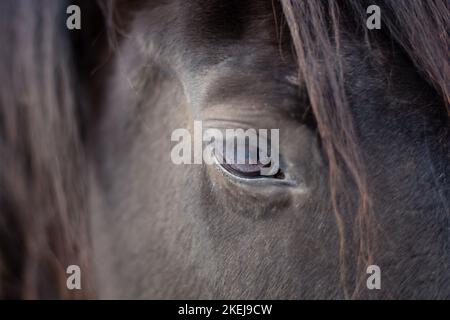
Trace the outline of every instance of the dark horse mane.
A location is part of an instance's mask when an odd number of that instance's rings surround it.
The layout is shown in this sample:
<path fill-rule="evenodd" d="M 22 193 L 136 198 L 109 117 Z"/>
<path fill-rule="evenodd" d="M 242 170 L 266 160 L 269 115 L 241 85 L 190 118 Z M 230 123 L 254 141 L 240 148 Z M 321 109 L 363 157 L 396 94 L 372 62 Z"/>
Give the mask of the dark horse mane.
<path fill-rule="evenodd" d="M 85 141 L 88 128 L 97 112 L 92 106 L 96 104 L 90 94 L 97 84 L 91 73 L 102 63 L 101 59 L 89 53 L 102 45 L 119 41 L 124 25 L 120 10 L 124 0 L 72 1 L 55 1 L 5 0 L 0 2 L 0 44 L 0 75 L 3 81 L 0 91 L 0 207 L 0 298 L 84 298 L 95 296 L 93 280 L 89 278 L 90 252 L 88 214 L 89 202 L 87 149 Z M 281 0 L 285 18 L 290 30 L 301 75 L 305 79 L 311 105 L 328 162 L 332 197 L 341 237 L 342 282 L 348 298 L 357 294 L 358 279 L 349 280 L 347 269 L 370 262 L 375 244 L 374 217 L 371 211 L 370 190 L 366 180 L 364 163 L 344 88 L 345 81 L 340 51 L 340 34 L 350 26 L 364 38 L 368 47 L 380 42 L 390 41 L 410 59 L 419 73 L 442 99 L 443 114 L 449 115 L 450 94 L 448 77 L 450 70 L 448 57 L 449 39 L 447 27 L 450 23 L 448 2 L 441 0 L 416 1 L 396 0 L 368 1 L 350 0 L 345 2 Z M 83 14 L 83 31 L 71 32 L 65 27 L 66 7 L 71 3 L 80 4 Z M 365 28 L 366 8 L 375 1 L 382 9 L 382 29 L 377 33 L 372 33 Z M 66 266 L 78 264 L 83 270 L 83 291 L 70 291 L 66 290 Z M 351 185 L 355 186 L 359 193 L 351 241 L 346 237 L 348 225 L 343 222 L 343 216 L 350 213 L 352 199 L 344 192 Z M 347 246 L 356 247 L 356 262 L 346 256 Z"/>

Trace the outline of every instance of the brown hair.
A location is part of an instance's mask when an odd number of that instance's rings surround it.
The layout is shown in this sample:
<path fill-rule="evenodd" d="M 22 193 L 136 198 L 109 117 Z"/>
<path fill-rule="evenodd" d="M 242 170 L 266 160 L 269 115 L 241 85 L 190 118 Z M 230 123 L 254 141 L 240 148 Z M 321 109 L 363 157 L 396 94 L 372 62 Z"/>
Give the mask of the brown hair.
<path fill-rule="evenodd" d="M 88 269 L 87 188 L 84 170 L 84 155 L 80 137 L 78 119 L 81 102 L 77 94 L 76 77 L 73 68 L 74 62 L 70 54 L 72 47 L 65 33 L 65 13 L 67 5 L 62 1 L 45 0 L 41 1 L 7 0 L 0 3 L 1 44 L 0 55 L 0 74 L 3 80 L 0 92 L 0 227 L 0 298 L 66 298 L 85 297 L 90 295 L 88 272 L 83 273 L 83 290 L 68 291 L 66 287 L 66 267 L 72 264 L 79 265 L 84 271 Z"/>
<path fill-rule="evenodd" d="M 362 33 L 369 46 L 380 38 L 371 37 L 366 27 L 366 8 L 375 1 L 350 0 L 345 2 L 305 0 L 282 0 L 283 9 L 291 32 L 300 72 L 305 81 L 312 108 L 329 165 L 329 176 L 332 200 L 340 235 L 340 251 L 343 286 L 346 298 L 357 296 L 365 272 L 362 268 L 372 264 L 375 239 L 375 223 L 370 201 L 370 194 L 363 157 L 359 148 L 359 142 L 345 92 L 345 85 L 340 36 L 350 16 L 354 18 L 353 31 Z M 396 42 L 405 51 L 426 80 L 441 94 L 444 106 L 449 114 L 449 61 L 448 57 L 449 39 L 447 27 L 450 23 L 448 3 L 440 0 L 420 1 L 386 0 L 377 2 L 382 11 L 383 33 Z M 358 189 L 357 209 L 352 205 L 355 201 L 350 195 L 351 185 Z M 354 279 L 349 279 L 347 269 L 353 270 Z M 351 248 L 356 250 L 353 254 L 357 261 L 351 261 Z M 351 216 L 351 212 L 356 212 L 355 217 Z"/>

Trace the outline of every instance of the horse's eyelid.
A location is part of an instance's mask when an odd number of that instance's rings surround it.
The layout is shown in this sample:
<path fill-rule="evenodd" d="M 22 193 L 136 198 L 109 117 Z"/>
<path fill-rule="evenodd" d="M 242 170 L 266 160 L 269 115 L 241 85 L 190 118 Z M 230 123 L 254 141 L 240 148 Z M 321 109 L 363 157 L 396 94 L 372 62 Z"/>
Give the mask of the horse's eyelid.
<path fill-rule="evenodd" d="M 254 172 L 247 172 L 241 171 L 232 166 L 236 164 L 230 164 L 226 162 L 226 158 L 221 154 L 213 154 L 217 161 L 215 164 L 219 166 L 230 175 L 242 179 L 256 180 L 257 179 L 276 179 L 281 180 L 285 179 L 285 175 L 281 168 L 278 169 L 277 173 L 271 176 L 255 175 Z M 262 165 L 261 168 L 266 167 L 271 164 L 269 162 L 268 164 Z M 217 157 L 217 156 L 221 157 L 221 162 Z M 258 162 L 255 166 L 259 164 Z"/>

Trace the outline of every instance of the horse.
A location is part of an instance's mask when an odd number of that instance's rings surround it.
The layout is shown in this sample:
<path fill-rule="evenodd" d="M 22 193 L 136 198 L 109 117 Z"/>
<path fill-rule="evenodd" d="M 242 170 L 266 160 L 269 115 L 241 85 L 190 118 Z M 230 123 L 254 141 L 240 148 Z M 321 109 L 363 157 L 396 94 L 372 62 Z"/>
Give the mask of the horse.
<path fill-rule="evenodd" d="M 449 120 L 449 4 L 444 0 L 349 0 L 345 1 L 287 0 L 73 0 L 4 0 L 0 2 L 0 75 L 3 81 L 0 90 L 0 297 L 11 299 L 105 299 L 450 299 Z M 242 167 L 217 164 L 174 164 L 171 160 L 171 133 L 178 128 L 192 129 L 195 120 L 210 128 L 279 128 L 280 169 L 276 176 L 249 175 Z M 78 5 L 81 15 L 80 30 L 67 28 L 68 5 Z M 67 289 L 68 267 L 75 265 L 81 270 L 81 288 Z M 366 22 L 371 4 L 380 7 L 381 28 L 369 29 Z M 370 287 L 368 270 L 379 269 L 380 286 Z"/>

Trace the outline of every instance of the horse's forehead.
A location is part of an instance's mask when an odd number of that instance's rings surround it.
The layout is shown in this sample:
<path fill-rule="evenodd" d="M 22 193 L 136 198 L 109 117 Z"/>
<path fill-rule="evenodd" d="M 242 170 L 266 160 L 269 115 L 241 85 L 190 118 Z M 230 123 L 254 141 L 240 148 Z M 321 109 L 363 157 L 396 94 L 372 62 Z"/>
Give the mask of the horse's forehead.
<path fill-rule="evenodd" d="M 237 40 L 250 36 L 246 33 L 250 32 L 253 39 L 267 35 L 269 31 L 275 33 L 278 22 L 276 17 L 281 18 L 282 13 L 280 4 L 274 1 L 260 0 L 227 0 L 229 1 L 217 0 L 206 1 L 198 0 L 187 1 L 181 0 L 170 0 L 166 1 L 159 1 L 159 6 L 152 2 L 147 4 L 145 12 L 154 12 L 151 21 L 147 21 L 149 25 L 154 25 L 159 23 L 164 24 L 166 28 L 165 32 L 179 32 L 183 33 L 183 37 L 199 39 L 203 39 L 209 42 L 217 40 Z M 271 30 L 266 30 L 266 32 L 251 32 L 268 28 L 266 26 L 271 26 Z M 145 14 L 141 15 L 145 20 Z"/>

